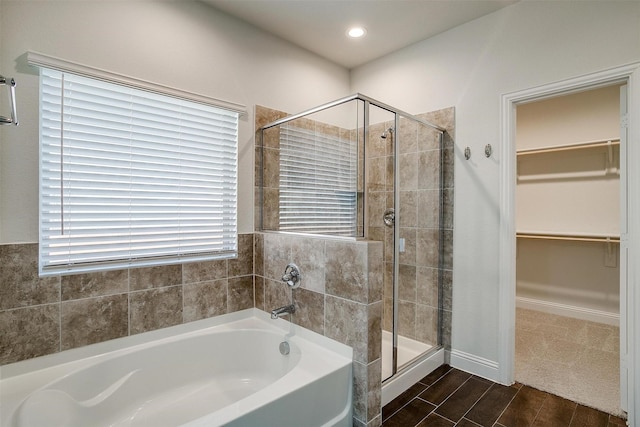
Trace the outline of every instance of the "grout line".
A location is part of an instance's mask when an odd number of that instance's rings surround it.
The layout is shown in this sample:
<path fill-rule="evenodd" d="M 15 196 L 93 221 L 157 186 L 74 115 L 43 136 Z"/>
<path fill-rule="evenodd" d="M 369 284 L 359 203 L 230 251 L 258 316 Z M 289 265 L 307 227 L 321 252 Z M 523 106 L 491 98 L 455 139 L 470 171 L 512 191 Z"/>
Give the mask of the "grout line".
<path fill-rule="evenodd" d="M 505 413 L 522 389 L 522 386 L 521 388 L 517 390 L 517 391 L 512 398 L 498 416 L 495 421 L 494 424 L 498 423 L 499 420 L 504 413 Z"/>
<path fill-rule="evenodd" d="M 21 310 L 34 308 L 53 305 L 60 305 L 63 303 L 60 301 L 56 301 L 52 302 L 49 302 L 32 305 L 16 307 L 14 307 L 6 309 L 0 309 L 0 313 L 9 313 L 9 312 Z"/>
<path fill-rule="evenodd" d="M 418 396 L 415 397 L 419 399 L 436 406 L 433 411 L 430 412 L 430 414 L 433 413 L 445 419 L 454 423 L 454 426 L 456 423 L 454 421 L 447 418 L 436 413 L 435 411 L 442 405 L 454 394 L 465 384 L 469 381 L 469 379 L 473 378 L 473 376 L 471 376 L 461 384 L 444 399 L 441 403 L 436 405 L 434 402 L 430 402 Z M 436 381 L 432 384 L 432 386 L 436 386 L 435 385 L 442 377 Z M 447 373 L 451 372 L 454 369 L 450 369 Z M 430 387 L 427 388 L 431 388 L 431 386 Z"/>
<path fill-rule="evenodd" d="M 577 403 L 572 414 L 572 416 L 567 427 L 571 426 L 572 422 L 575 417 L 577 411 L 578 405 Z"/>
<path fill-rule="evenodd" d="M 61 275 L 58 278 L 59 287 L 58 288 L 58 302 L 57 300 L 58 308 L 58 331 L 59 337 L 58 352 L 62 352 L 62 289 L 63 285 Z"/>
<path fill-rule="evenodd" d="M 409 404 L 411 402 L 416 399 L 418 399 L 436 406 L 434 409 L 434 411 L 440 406 L 435 404 L 424 399 L 419 397 L 423 392 L 432 387 L 441 379 L 446 375 L 454 369 L 450 367 L 451 368 L 437 378 L 431 385 L 427 385 L 419 381 L 415 384 L 421 384 L 425 386 L 424 390 L 420 392 L 400 408 L 394 412 L 386 418 L 387 420 Z"/>
<path fill-rule="evenodd" d="M 433 411 L 420 421 L 421 422 L 425 419 L 430 415 L 434 415 L 435 416 L 451 422 L 456 426 L 458 424 L 452 420 L 449 419 L 441 415 L 436 413 L 434 408 L 434 410 Z"/>
<path fill-rule="evenodd" d="M 494 384 L 492 383 L 485 391 L 468 409 L 463 415 L 460 419 L 465 418 L 465 417 L 475 406 L 493 387 Z M 497 422 L 497 418 L 495 422 L 494 420 L 494 423 Z"/>
<path fill-rule="evenodd" d="M 419 398 L 419 395 L 423 393 L 434 385 L 454 368 L 449 367 L 449 370 L 448 370 L 433 381 L 432 385 L 427 385 L 419 381 L 413 385 L 421 384 L 425 387 L 422 391 L 418 393 L 406 403 L 401 407 L 388 416 L 386 419 L 390 418 L 398 412 L 405 407 L 411 402 L 417 398 Z M 429 402 L 421 398 L 419 399 L 424 401 L 433 405 L 435 405 L 431 402 Z M 400 397 L 399 395 L 396 399 Z M 409 390 L 407 389 L 405 392 Z M 436 406 L 437 409 L 437 405 Z"/>
<path fill-rule="evenodd" d="M 389 419 L 400 411 L 404 408 L 410 403 L 416 399 L 418 399 L 420 394 L 422 394 L 423 391 L 419 393 L 408 401 L 408 402 L 403 405 L 391 414 L 384 420 L 382 421 L 385 421 Z M 420 398 L 420 400 L 427 402 L 426 400 Z M 430 402 L 429 402 L 427 403 L 434 404 Z"/>
<path fill-rule="evenodd" d="M 531 423 L 531 425 L 533 425 L 542 410 L 547 399 L 549 398 L 550 394 L 548 393 L 546 393 L 546 395 L 540 406 L 540 407 L 536 413 L 536 414 Z"/>
<path fill-rule="evenodd" d="M 450 367 L 447 371 L 433 381 L 432 384 L 426 384 L 422 382 L 419 380 L 418 382 L 426 387 L 425 389 L 426 391 L 426 388 L 430 388 L 432 386 L 448 373 L 454 368 L 452 368 Z M 426 376 L 422 378 L 423 380 Z M 427 377 L 429 375 L 428 373 Z M 437 367 L 436 369 L 438 369 Z"/>
<path fill-rule="evenodd" d="M 435 409 L 433 410 L 427 414 L 416 423 L 414 427 L 418 426 L 418 425 L 432 414 L 434 414 Z M 423 400 L 423 401 L 425 400 L 421 399 L 419 400 Z"/>
<path fill-rule="evenodd" d="M 62 303 L 61 301 L 57 303 L 59 308 L 58 311 L 58 323 L 59 321 L 58 329 L 59 337 L 58 352 L 62 352 L 62 335 L 63 337 L 62 330 L 62 312 L 63 306 L 62 308 Z"/>
<path fill-rule="evenodd" d="M 465 420 L 470 423 L 474 425 L 475 426 L 482 427 L 481 425 L 467 418 L 463 417 L 460 421 Z M 495 423 L 491 426 L 495 426 L 497 424 L 497 420 Z M 458 425 L 458 423 L 455 424 Z"/>
<path fill-rule="evenodd" d="M 127 295 L 127 336 L 131 336 L 131 295 L 129 292 Z"/>
<path fill-rule="evenodd" d="M 497 383 L 493 382 L 491 382 L 491 384 L 487 389 L 469 408 L 462 417 L 461 419 L 466 417 L 466 416 L 475 406 Z M 519 391 L 518 389 L 518 391 L 505 407 L 502 411 L 498 416 L 494 422 L 494 424 L 498 422 L 498 420 L 511 403 Z M 479 424 L 468 418 L 466 419 L 471 422 L 472 422 L 477 425 Z"/>
<path fill-rule="evenodd" d="M 436 409 L 440 407 L 442 405 L 454 394 L 465 384 L 469 381 L 469 379 L 473 378 L 473 376 L 471 376 L 461 384 L 444 399 L 441 403 L 436 405 Z M 430 402 L 428 402 L 434 404 L 436 403 Z"/>
<path fill-rule="evenodd" d="M 442 415 L 435 412 L 435 411 L 438 407 L 432 411 L 432 414 L 441 418 L 448 421 L 452 422 L 454 425 L 455 426 L 459 423 L 457 422 L 456 422 Z"/>

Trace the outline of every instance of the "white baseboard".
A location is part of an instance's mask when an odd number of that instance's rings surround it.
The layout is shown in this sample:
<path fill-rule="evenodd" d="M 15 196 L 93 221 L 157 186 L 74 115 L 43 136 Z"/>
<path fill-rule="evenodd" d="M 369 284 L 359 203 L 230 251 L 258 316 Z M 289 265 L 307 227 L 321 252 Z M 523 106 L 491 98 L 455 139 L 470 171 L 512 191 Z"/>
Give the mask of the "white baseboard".
<path fill-rule="evenodd" d="M 516 307 L 521 308 L 539 311 L 552 314 L 584 320 L 616 326 L 619 326 L 620 317 L 619 314 L 592 309 L 551 302 L 523 297 L 516 297 Z"/>
<path fill-rule="evenodd" d="M 499 374 L 498 363 L 494 361 L 461 351 L 453 349 L 450 353 L 450 365 L 456 368 L 490 380 L 495 382 L 499 382 Z"/>

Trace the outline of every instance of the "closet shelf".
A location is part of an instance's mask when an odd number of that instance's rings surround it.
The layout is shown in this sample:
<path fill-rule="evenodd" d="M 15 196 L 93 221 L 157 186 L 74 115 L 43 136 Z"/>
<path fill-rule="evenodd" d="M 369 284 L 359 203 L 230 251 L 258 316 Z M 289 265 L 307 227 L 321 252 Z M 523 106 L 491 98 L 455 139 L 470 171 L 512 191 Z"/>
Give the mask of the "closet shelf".
<path fill-rule="evenodd" d="M 582 149 L 601 147 L 610 147 L 620 144 L 620 138 L 612 138 L 610 139 L 596 140 L 592 141 L 560 145 L 542 147 L 527 149 L 521 149 L 516 151 L 518 156 L 538 154 L 562 151 Z"/>
<path fill-rule="evenodd" d="M 593 233 L 571 233 L 549 232 L 539 232 L 519 231 L 515 233 L 517 238 L 537 239 L 546 240 L 554 240 L 577 241 L 591 242 L 614 243 L 619 243 L 621 238 L 617 235 L 612 235 Z"/>

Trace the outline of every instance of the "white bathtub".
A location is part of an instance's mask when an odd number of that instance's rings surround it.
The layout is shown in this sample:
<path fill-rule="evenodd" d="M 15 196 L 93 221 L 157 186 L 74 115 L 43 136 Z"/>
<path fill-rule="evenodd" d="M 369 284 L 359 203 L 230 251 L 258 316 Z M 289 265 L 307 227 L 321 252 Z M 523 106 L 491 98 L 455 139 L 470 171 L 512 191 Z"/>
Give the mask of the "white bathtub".
<path fill-rule="evenodd" d="M 0 425 L 5 426 L 164 426 L 290 426 L 295 427 L 352 426 L 352 348 L 279 319 L 274 321 L 262 310 L 250 309 L 240 312 L 110 341 L 0 367 Z M 290 344 L 290 354 L 280 354 L 279 344 L 285 340 Z"/>

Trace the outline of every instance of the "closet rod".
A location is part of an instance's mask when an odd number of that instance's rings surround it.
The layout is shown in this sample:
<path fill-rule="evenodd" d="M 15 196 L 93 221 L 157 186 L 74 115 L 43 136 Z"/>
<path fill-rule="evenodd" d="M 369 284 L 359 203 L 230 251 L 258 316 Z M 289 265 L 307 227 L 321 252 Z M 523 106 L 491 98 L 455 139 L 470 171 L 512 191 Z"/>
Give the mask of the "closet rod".
<path fill-rule="evenodd" d="M 619 138 L 615 138 L 613 139 L 599 140 L 593 141 L 570 144 L 561 145 L 536 148 L 529 149 L 525 149 L 517 150 L 517 155 L 525 155 L 546 153 L 551 152 L 573 150 L 586 148 L 605 147 L 621 144 Z"/>
<path fill-rule="evenodd" d="M 574 235 L 568 234 L 564 234 L 526 233 L 516 233 L 516 237 L 521 238 L 549 240 L 578 241 L 591 242 L 614 243 L 620 243 L 620 237 L 598 236 Z"/>

